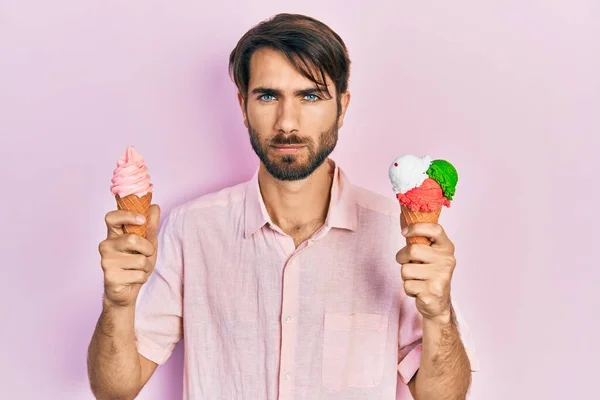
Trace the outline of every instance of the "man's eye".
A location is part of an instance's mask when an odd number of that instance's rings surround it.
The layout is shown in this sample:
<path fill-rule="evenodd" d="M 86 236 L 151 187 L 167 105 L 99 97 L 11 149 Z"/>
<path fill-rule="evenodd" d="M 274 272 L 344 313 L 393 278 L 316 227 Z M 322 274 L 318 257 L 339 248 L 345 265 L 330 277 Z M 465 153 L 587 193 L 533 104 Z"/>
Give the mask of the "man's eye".
<path fill-rule="evenodd" d="M 272 101 L 274 98 L 274 96 L 269 94 L 264 94 L 259 97 L 259 100 L 263 101 L 268 102 Z"/>
<path fill-rule="evenodd" d="M 307 100 L 310 102 L 315 102 L 319 100 L 319 97 L 317 95 L 313 94 L 308 94 L 310 95 L 306 95 L 305 98 Z"/>

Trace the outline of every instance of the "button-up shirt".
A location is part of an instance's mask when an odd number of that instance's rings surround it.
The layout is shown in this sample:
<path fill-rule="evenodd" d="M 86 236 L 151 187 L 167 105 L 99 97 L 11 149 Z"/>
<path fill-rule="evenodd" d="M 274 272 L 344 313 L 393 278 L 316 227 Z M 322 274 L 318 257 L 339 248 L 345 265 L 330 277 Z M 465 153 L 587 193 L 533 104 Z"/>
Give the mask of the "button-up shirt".
<path fill-rule="evenodd" d="M 160 365 L 168 359 L 178 341 L 185 340 L 184 399 L 311 400 L 412 399 L 407 384 L 419 368 L 421 355 L 422 319 L 413 299 L 405 294 L 395 253 L 406 244 L 400 233 L 398 202 L 393 196 L 389 198 L 352 185 L 338 166 L 330 160 L 333 181 L 326 222 L 310 238 L 296 247 L 292 238 L 271 221 L 261 195 L 257 172 L 250 181 L 206 195 L 177 207 L 168 215 L 160 231 L 157 264 L 138 300 L 135 321 L 136 342 L 140 354 Z M 469 340 L 464 341 L 473 366 L 475 361 Z M 466 323 L 458 321 L 462 336 L 467 338 Z"/>

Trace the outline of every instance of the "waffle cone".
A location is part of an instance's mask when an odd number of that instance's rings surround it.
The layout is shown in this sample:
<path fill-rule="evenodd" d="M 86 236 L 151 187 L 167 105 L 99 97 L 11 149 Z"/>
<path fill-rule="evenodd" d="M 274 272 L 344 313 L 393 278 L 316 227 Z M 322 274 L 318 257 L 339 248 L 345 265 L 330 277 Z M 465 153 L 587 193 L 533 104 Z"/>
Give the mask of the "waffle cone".
<path fill-rule="evenodd" d="M 412 211 L 407 207 L 401 204 L 401 211 L 400 218 L 401 228 L 417 223 L 438 223 L 439 217 L 441 212 L 441 208 L 435 211 L 431 212 L 424 212 Z M 407 237 L 406 240 L 408 244 L 422 244 L 431 245 L 431 241 L 426 237 Z"/>
<path fill-rule="evenodd" d="M 152 197 L 152 191 L 141 197 L 136 196 L 138 195 L 129 195 L 123 198 L 116 194 L 117 205 L 119 210 L 133 211 L 143 215 L 148 220 L 148 213 L 151 205 Z M 123 230 L 127 233 L 132 233 L 137 234 L 143 237 L 146 237 L 147 223 L 143 225 L 125 225 Z"/>

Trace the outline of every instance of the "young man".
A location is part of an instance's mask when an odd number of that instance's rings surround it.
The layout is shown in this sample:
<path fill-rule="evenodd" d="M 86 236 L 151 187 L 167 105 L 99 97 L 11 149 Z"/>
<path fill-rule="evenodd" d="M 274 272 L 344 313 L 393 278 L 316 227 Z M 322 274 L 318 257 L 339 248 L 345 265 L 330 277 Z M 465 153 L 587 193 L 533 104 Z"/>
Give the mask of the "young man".
<path fill-rule="evenodd" d="M 350 100 L 348 81 L 350 61 L 343 40 L 323 23 L 305 16 L 281 14 L 254 27 L 240 39 L 230 58 L 230 71 L 239 90 L 238 99 L 253 148 L 261 161 L 253 180 L 206 196 L 177 207 L 168 217 L 158 235 L 159 207 L 154 205 L 149 216 L 147 238 L 123 233 L 123 224 L 138 223 L 134 212 L 114 211 L 107 214 L 108 236 L 100 245 L 105 281 L 103 310 L 89 348 L 89 374 L 92 390 L 99 399 L 133 399 L 152 375 L 158 364 L 165 363 L 177 342 L 185 337 L 184 398 L 189 399 L 397 399 L 464 399 L 470 383 L 470 361 L 461 340 L 450 297 L 450 281 L 455 264 L 453 244 L 438 224 L 415 224 L 405 235 L 430 236 L 433 246 L 411 245 L 401 248 L 398 202 L 354 186 L 329 156 L 335 146 Z"/>

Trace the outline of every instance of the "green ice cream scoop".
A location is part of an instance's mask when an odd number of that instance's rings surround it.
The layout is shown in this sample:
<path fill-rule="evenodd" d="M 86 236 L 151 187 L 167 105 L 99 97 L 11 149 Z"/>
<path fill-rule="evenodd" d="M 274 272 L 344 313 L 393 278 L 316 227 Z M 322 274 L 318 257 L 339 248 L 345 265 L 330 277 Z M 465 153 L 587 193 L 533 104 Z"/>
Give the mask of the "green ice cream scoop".
<path fill-rule="evenodd" d="M 441 186 L 444 196 L 447 200 L 452 200 L 455 193 L 456 187 L 458 180 L 458 173 L 452 164 L 444 160 L 433 160 L 426 172 L 429 177 L 437 182 Z"/>

